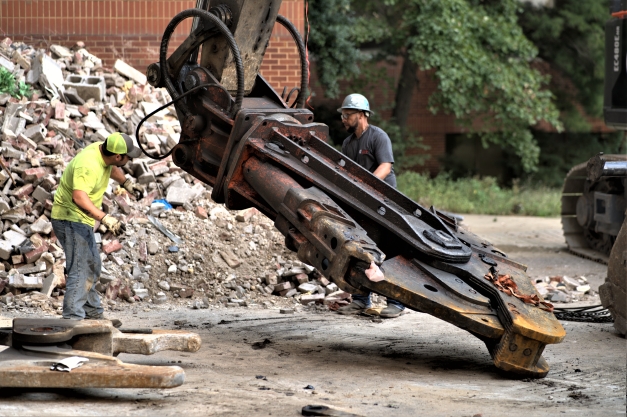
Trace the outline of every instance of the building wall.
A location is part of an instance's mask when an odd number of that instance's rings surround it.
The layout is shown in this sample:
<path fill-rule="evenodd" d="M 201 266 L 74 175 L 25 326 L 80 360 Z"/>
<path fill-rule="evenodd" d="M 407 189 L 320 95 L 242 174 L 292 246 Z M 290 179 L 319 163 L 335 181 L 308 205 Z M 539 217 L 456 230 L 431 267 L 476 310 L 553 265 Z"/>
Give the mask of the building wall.
<path fill-rule="evenodd" d="M 121 59 L 143 72 L 149 64 L 158 61 L 158 53 L 163 31 L 174 16 L 181 11 L 196 6 L 196 0 L 175 1 L 171 0 L 0 0 L 0 38 L 7 36 L 16 41 L 21 41 L 39 48 L 45 48 L 53 44 L 71 47 L 78 41 L 83 41 L 90 52 L 102 59 L 105 66 L 112 67 L 116 59 Z M 436 83 L 427 73 L 419 73 L 420 84 L 413 98 L 409 126 L 419 134 L 430 148 L 427 152 L 431 156 L 423 169 L 436 174 L 440 167 L 438 158 L 445 154 L 445 134 L 459 132 L 452 116 L 431 114 L 427 108 L 427 99 L 437 87 Z M 297 49 L 288 32 L 281 25 L 276 25 L 260 70 L 262 74 L 280 94 L 284 87 L 291 88 L 300 85 L 300 67 Z M 279 14 L 286 16 L 303 34 L 305 25 L 304 0 L 283 0 Z M 380 109 L 394 97 L 394 91 L 389 95 L 380 86 L 371 91 L 362 91 L 370 100 L 375 111 Z M 170 53 L 189 33 L 191 18 L 180 24 L 171 40 Z M 315 71 L 311 70 L 311 85 L 316 95 L 311 101 L 315 115 L 317 103 L 324 103 L 323 92 L 315 81 Z M 387 74 L 398 81 L 401 65 L 389 65 Z"/>
<path fill-rule="evenodd" d="M 149 64 L 158 61 L 159 48 L 163 32 L 170 21 L 177 13 L 196 6 L 196 0 L 177 1 L 173 0 L 0 0 L 0 37 L 9 37 L 14 41 L 21 41 L 34 46 L 44 48 L 55 43 L 71 48 L 77 41 L 83 41 L 90 52 L 103 60 L 104 65 L 112 67 L 116 59 L 121 59 L 143 72 Z M 300 80 L 297 48 L 286 30 L 278 24 L 272 35 L 261 71 L 262 75 L 280 92 L 285 85 L 289 88 L 299 85 Z M 304 27 L 304 0 L 284 0 L 279 13 L 291 20 L 302 34 Z M 188 19 L 180 24 L 171 40 L 170 53 L 188 35 L 192 20 Z"/>

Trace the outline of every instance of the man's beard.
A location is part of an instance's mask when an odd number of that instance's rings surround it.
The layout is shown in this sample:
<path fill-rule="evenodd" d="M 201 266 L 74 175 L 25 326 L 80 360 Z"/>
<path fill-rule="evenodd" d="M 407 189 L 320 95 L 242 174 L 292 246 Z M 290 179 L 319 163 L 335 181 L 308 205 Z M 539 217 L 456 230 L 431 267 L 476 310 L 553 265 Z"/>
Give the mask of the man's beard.
<path fill-rule="evenodd" d="M 356 130 L 356 126 L 348 126 L 346 129 L 348 133 L 353 134 Z"/>

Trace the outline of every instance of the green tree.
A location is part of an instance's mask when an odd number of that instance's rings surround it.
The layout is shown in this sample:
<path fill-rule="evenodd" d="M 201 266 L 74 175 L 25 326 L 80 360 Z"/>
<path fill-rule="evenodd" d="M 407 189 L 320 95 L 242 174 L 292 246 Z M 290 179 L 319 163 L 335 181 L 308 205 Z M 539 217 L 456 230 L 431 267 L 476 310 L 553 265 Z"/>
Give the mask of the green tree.
<path fill-rule="evenodd" d="M 538 8 L 527 4 L 518 18 L 526 36 L 537 45 L 539 52 L 538 56 L 543 60 L 542 71 L 551 75 L 550 88 L 557 98 L 556 102 L 561 114 L 561 118 L 567 130 L 578 132 L 590 131 L 590 126 L 582 115 L 582 109 L 590 116 L 601 117 L 603 109 L 604 57 L 605 41 L 604 24 L 610 17 L 607 1 L 595 0 L 556 0 L 552 8 Z"/>
<path fill-rule="evenodd" d="M 537 49 L 524 35 L 517 21 L 518 0 L 355 0 L 346 5 L 347 0 L 323 0 L 336 4 L 340 2 L 345 6 L 337 9 L 333 19 L 347 18 L 348 25 L 335 25 L 344 35 L 343 41 L 350 40 L 355 48 L 366 46 L 375 47 L 379 52 L 373 59 L 395 56 L 402 58 L 401 76 L 397 85 L 393 108 L 393 119 L 401 128 L 405 127 L 409 113 L 409 104 L 417 84 L 416 70 L 430 71 L 439 83 L 438 91 L 429 98 L 430 110 L 454 114 L 458 122 L 471 133 L 480 136 L 484 144 L 494 143 L 513 150 L 520 158 L 525 172 L 533 171 L 538 164 L 539 148 L 531 131 L 532 127 L 543 120 L 561 130 L 561 125 L 551 92 L 543 87 L 548 80 L 530 65 L 537 55 Z M 320 21 L 312 14 L 310 47 L 317 60 L 317 65 L 335 68 L 335 74 L 355 74 L 344 70 L 342 61 L 337 59 L 326 60 L 326 56 L 320 56 L 320 46 L 314 39 L 315 27 L 333 30 L 324 20 Z M 341 47 L 345 50 L 349 47 L 344 41 Z M 316 2 L 312 2 L 312 10 L 318 7 Z M 326 88 L 326 80 L 320 80 Z"/>
<path fill-rule="evenodd" d="M 309 50 L 314 54 L 316 61 L 316 69 L 319 80 L 325 88 L 326 97 L 336 98 L 339 92 L 339 80 L 354 77 L 359 74 L 358 62 L 362 60 L 362 54 L 352 38 L 352 33 L 349 28 L 355 23 L 355 19 L 350 10 L 351 0 L 316 0 L 310 3 L 309 18 L 311 24 L 308 39 Z"/>

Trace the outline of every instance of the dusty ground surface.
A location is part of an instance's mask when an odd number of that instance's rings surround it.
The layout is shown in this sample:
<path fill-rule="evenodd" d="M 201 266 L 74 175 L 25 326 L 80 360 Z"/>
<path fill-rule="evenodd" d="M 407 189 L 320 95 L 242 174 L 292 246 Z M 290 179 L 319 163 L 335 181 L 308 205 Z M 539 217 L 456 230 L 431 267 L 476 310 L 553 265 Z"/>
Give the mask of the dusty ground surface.
<path fill-rule="evenodd" d="M 33 390 L 3 389 L 0 393 L 0 415 L 152 415 L 297 416 L 304 405 L 323 404 L 361 416 L 504 416 L 586 415 L 601 416 L 625 414 L 626 341 L 615 333 L 611 324 L 563 323 L 569 334 L 562 344 L 547 346 L 544 355 L 551 367 L 549 375 L 541 380 L 513 380 L 498 372 L 482 342 L 457 328 L 423 313 L 410 312 L 397 319 L 375 322 L 365 317 L 347 317 L 307 307 L 291 315 L 280 314 L 277 307 L 223 308 L 214 306 L 205 310 L 163 305 L 148 308 L 141 303 L 117 313 L 124 322 L 159 328 L 189 328 L 202 336 L 203 346 L 198 353 L 162 352 L 149 357 L 122 354 L 119 358 L 127 362 L 157 365 L 177 364 L 186 370 L 186 383 L 180 387 L 168 390 L 117 389 Z M 498 217 L 466 216 L 465 221 L 472 230 L 508 252 L 510 257 L 527 264 L 532 278 L 550 275 L 585 275 L 594 290 L 603 281 L 606 267 L 567 253 L 560 235 L 550 231 L 559 230 L 559 219 L 525 219 Z M 536 248 L 525 243 L 533 242 L 535 234 L 542 238 Z"/>

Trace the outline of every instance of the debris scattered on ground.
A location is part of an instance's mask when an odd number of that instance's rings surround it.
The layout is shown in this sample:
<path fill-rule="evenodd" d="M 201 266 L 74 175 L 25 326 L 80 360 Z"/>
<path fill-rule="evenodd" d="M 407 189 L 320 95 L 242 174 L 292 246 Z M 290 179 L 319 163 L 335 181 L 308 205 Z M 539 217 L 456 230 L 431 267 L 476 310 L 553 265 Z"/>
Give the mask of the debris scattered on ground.
<path fill-rule="evenodd" d="M 534 284 L 539 294 L 547 301 L 551 301 L 555 303 L 568 303 L 582 301 L 591 301 L 598 298 L 598 293 L 590 288 L 587 279 L 583 276 L 575 277 L 559 276 L 538 278 Z"/>
<path fill-rule="evenodd" d="M 139 201 L 112 181 L 103 199 L 103 210 L 127 223 L 127 230 L 123 236 L 115 237 L 97 222 L 95 229 L 102 262 L 102 275 L 97 287 L 106 309 L 116 309 L 135 303 L 165 308 L 173 302 L 197 309 L 258 305 L 281 308 L 285 314 L 308 305 L 337 308 L 350 302 L 350 296 L 284 248 L 283 237 L 268 219 L 253 208 L 234 213 L 210 200 L 211 189 L 177 167 L 169 157 L 160 161 L 142 156 L 123 167 L 127 176 L 147 187 L 147 195 Z M 10 68 L 17 81 L 32 86 L 32 96 L 19 98 L 0 93 L 0 309 L 26 312 L 39 309 L 51 314 L 61 314 L 65 282 L 63 252 L 52 230 L 50 215 L 54 194 L 66 165 L 81 149 L 118 131 L 133 135 L 141 119 L 171 99 L 166 90 L 150 87 L 142 73 L 119 60 L 112 68 L 106 67 L 79 42 L 73 49 L 54 44 L 46 52 L 6 38 L 0 42 L 0 65 Z M 170 106 L 149 118 L 142 126 L 139 139 L 150 155 L 163 154 L 177 144 L 181 131 L 174 107 Z"/>

